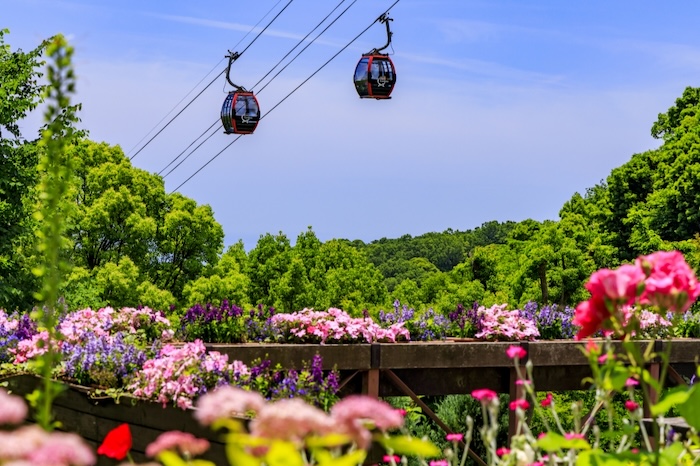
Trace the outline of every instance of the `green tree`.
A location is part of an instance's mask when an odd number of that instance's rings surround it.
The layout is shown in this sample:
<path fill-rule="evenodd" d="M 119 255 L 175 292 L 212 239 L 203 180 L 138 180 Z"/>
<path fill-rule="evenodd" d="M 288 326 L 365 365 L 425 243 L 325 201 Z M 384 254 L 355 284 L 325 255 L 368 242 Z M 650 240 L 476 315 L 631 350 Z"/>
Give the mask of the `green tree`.
<path fill-rule="evenodd" d="M 31 213 L 35 203 L 31 198 L 32 189 L 37 183 L 38 150 L 35 142 L 27 142 L 21 133 L 19 124 L 42 100 L 45 85 L 40 82 L 42 74 L 40 70 L 44 62 L 40 59 L 50 40 L 43 41 L 38 47 L 26 53 L 21 50 L 12 51 L 3 37 L 10 32 L 6 29 L 0 29 L 0 308 L 15 309 L 30 309 L 35 302 L 32 294 L 37 288 L 37 282 L 30 272 L 32 267 L 33 233 L 35 227 Z"/>
<path fill-rule="evenodd" d="M 271 290 L 275 283 L 280 280 L 288 268 L 291 260 L 291 246 L 288 238 L 280 231 L 278 235 L 265 234 L 261 235 L 255 247 L 250 252 L 248 256 L 248 263 L 245 272 L 250 280 L 250 287 L 249 291 L 250 301 L 254 304 L 270 304 L 275 300 L 271 295 Z"/>
<path fill-rule="evenodd" d="M 223 249 L 223 228 L 214 218 L 212 208 L 207 205 L 197 205 L 195 201 L 187 198 L 178 193 L 172 193 L 167 199 L 161 224 L 159 223 L 156 236 L 156 246 L 158 255 L 153 275 L 153 282 L 162 289 L 171 290 L 176 297 L 181 296 L 182 290 L 186 283 L 199 277 L 207 264 L 216 264 Z"/>
<path fill-rule="evenodd" d="M 247 259 L 241 240 L 239 242 L 229 247 L 216 264 L 206 267 L 202 275 L 186 284 L 183 291 L 183 300 L 186 307 L 190 307 L 196 304 L 202 304 L 211 303 L 215 305 L 221 305 L 222 301 L 226 300 L 243 308 L 250 306 L 248 299 L 250 280 L 243 272 Z"/>

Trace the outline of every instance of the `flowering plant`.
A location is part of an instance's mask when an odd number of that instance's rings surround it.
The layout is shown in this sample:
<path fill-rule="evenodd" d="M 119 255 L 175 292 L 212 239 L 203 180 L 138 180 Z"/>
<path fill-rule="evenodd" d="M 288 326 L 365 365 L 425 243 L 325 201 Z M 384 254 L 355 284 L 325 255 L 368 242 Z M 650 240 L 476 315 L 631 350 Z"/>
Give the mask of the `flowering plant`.
<path fill-rule="evenodd" d="M 479 431 L 488 451 L 488 463 L 494 465 L 542 465 L 546 464 L 597 465 L 653 464 L 658 465 L 694 464 L 700 461 L 700 391 L 697 384 L 668 391 L 661 401 L 657 401 L 656 394 L 663 393 L 668 354 L 655 354 L 653 342 L 645 349 L 633 337 L 641 331 L 643 321 L 649 319 L 642 309 L 665 318 L 667 312 L 685 313 L 700 294 L 700 287 L 693 272 L 679 252 L 656 252 L 639 258 L 634 264 L 624 265 L 614 270 L 604 269 L 594 273 L 586 285 L 591 294 L 591 298 L 576 307 L 573 323 L 580 328 L 575 338 L 582 340 L 603 331 L 607 337 L 602 346 L 589 339 L 583 350 L 590 364 L 592 376 L 587 380 L 595 392 L 598 405 L 584 420 L 579 409 L 574 409 L 574 430 L 565 430 L 559 420 L 552 394 L 540 399 L 536 395 L 531 362 L 526 363 L 524 372 L 519 362 L 528 355 L 524 348 L 511 345 L 507 354 L 514 360 L 521 395 L 511 401 L 510 409 L 515 411 L 518 422 L 516 432 L 507 446 L 499 446 L 496 442 L 498 407 L 497 393 L 487 389 L 474 390 L 471 395 L 481 402 L 485 422 Z M 604 432 L 591 421 L 598 408 L 613 414 L 611 403 L 615 394 L 626 397 L 624 405 L 628 417 L 624 421 L 620 439 L 615 445 L 610 442 L 612 432 Z M 669 429 L 664 417 L 671 407 L 675 407 L 688 427 L 688 433 L 682 435 Z M 545 432 L 533 432 L 527 422 L 527 412 L 531 409 L 544 422 Z M 650 364 L 659 357 L 662 362 L 660 374 L 652 373 Z M 639 396 L 651 415 L 651 419 L 645 420 Z M 451 453 L 448 460 L 456 460 L 456 455 Z M 617 345 L 612 345 L 612 338 L 619 340 Z M 543 410 L 548 410 L 551 416 L 545 416 Z"/>
<path fill-rule="evenodd" d="M 379 325 L 385 328 L 398 324 L 403 324 L 410 334 L 410 340 L 415 341 L 425 341 L 443 339 L 446 337 L 449 325 L 449 320 L 444 316 L 436 312 L 431 308 L 418 312 L 404 304 L 403 307 L 398 299 L 394 303 L 394 308 L 393 312 L 387 312 L 380 310 L 378 315 Z"/>
<path fill-rule="evenodd" d="M 188 309 L 181 319 L 180 336 L 186 341 L 192 341 L 198 339 L 211 343 L 238 343 L 252 341 L 275 341 L 278 331 L 271 323 L 271 319 L 275 312 L 274 308 L 265 308 L 260 304 L 257 309 L 246 311 L 224 299 L 220 307 L 209 304 L 204 306 L 198 304 Z"/>
<path fill-rule="evenodd" d="M 533 340 L 539 336 L 539 332 L 535 324 L 532 320 L 522 317 L 519 310 L 506 310 L 507 304 L 495 305 L 490 308 L 481 306 L 477 309 L 476 313 L 479 320 L 479 330 L 475 335 L 476 338 L 488 340 Z"/>
<path fill-rule="evenodd" d="M 288 314 L 275 314 L 272 318 L 272 324 L 279 328 L 283 339 L 291 342 L 300 343 L 365 343 L 406 341 L 410 339 L 409 331 L 404 327 L 404 322 L 394 323 L 387 328 L 383 328 L 369 317 L 359 318 L 354 318 L 341 309 L 331 308 L 326 311 L 316 311 L 308 309 Z"/>

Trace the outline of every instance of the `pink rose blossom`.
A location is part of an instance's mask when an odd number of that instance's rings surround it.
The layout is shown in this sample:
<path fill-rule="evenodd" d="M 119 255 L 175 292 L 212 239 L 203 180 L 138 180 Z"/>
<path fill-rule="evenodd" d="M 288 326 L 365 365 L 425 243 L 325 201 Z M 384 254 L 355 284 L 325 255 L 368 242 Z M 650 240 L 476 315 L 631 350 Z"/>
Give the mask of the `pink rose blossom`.
<path fill-rule="evenodd" d="M 146 449 L 146 456 L 153 458 L 163 451 L 170 450 L 188 458 L 191 458 L 200 455 L 209 449 L 209 443 L 206 439 L 196 438 L 193 434 L 179 431 L 169 431 L 161 434 L 157 437 L 155 441 L 148 445 Z"/>
<path fill-rule="evenodd" d="M 450 433 L 446 435 L 446 440 L 452 442 L 458 442 L 463 440 L 464 436 L 463 434 L 459 433 Z"/>
<path fill-rule="evenodd" d="M 682 254 L 678 251 L 660 251 L 649 255 L 638 258 L 636 263 L 647 272 L 644 291 L 640 299 L 640 304 L 652 304 L 669 311 L 682 313 L 688 310 L 700 294 L 700 287 L 693 271 L 686 262 Z"/>

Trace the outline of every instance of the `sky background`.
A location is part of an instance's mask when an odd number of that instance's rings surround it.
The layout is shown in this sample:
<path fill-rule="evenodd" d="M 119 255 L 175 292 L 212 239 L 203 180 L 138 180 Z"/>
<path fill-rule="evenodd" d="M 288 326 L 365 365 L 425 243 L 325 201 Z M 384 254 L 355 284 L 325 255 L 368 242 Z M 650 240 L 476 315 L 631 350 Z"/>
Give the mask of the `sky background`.
<path fill-rule="evenodd" d="M 89 130 L 91 140 L 121 146 L 137 168 L 166 175 L 179 153 L 183 159 L 217 121 L 228 87 L 221 73 L 227 51 L 245 51 L 232 67 L 232 81 L 256 92 L 264 116 L 254 135 L 245 135 L 222 152 L 235 137 L 219 131 L 164 178 L 167 193 L 176 190 L 202 204 L 210 205 L 224 229 L 227 246 L 241 239 L 249 251 L 263 234 L 283 232 L 292 241 L 310 225 L 321 241 L 337 238 L 372 240 L 444 231 L 473 229 L 488 221 L 557 220 L 560 208 L 575 192 L 584 193 L 637 153 L 660 146 L 649 131 L 658 114 L 667 110 L 688 86 L 700 86 L 700 1 L 679 1 L 668 5 L 648 0 L 482 0 L 401 0 L 391 9 L 393 40 L 389 51 L 397 69 L 397 83 L 390 100 L 359 99 L 351 79 L 361 54 L 386 42 L 385 26 L 377 23 L 296 91 L 289 94 L 375 20 L 394 0 L 346 0 L 328 21 L 308 37 L 312 39 L 347 6 L 351 7 L 276 78 L 255 85 L 340 2 L 336 0 L 293 0 L 270 27 L 250 46 L 257 34 L 290 0 L 208 1 L 0 0 L 0 28 L 11 29 L 5 40 L 14 49 L 31 50 L 51 34 L 64 33 L 75 48 L 74 64 L 78 78 L 76 101 L 83 103 L 82 127 Z M 27 138 L 31 139 L 42 116 L 37 111 L 22 124 Z M 136 152 L 200 91 L 201 95 L 141 151 Z M 283 66 L 309 42 L 305 42 L 283 62 Z"/>

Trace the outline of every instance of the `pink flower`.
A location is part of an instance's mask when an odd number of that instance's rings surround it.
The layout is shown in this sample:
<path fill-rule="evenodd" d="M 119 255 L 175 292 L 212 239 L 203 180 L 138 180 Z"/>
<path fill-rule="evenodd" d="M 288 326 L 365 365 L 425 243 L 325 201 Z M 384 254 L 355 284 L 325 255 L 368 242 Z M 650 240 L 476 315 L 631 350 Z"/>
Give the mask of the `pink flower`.
<path fill-rule="evenodd" d="M 586 287 L 592 294 L 604 297 L 616 304 L 631 304 L 635 301 L 639 287 L 645 279 L 645 275 L 642 269 L 635 265 L 625 264 L 614 270 L 606 269 L 599 270 L 592 274 Z"/>
<path fill-rule="evenodd" d="M 515 384 L 519 386 L 530 385 L 532 382 L 529 380 L 523 379 L 520 379 L 516 380 Z"/>
<path fill-rule="evenodd" d="M 565 439 L 571 440 L 576 439 L 584 439 L 584 435 L 580 433 L 576 433 L 570 432 L 564 434 Z"/>
<path fill-rule="evenodd" d="M 496 450 L 496 454 L 499 456 L 509 455 L 510 451 L 509 449 L 505 447 L 501 447 Z"/>
<path fill-rule="evenodd" d="M 187 458 L 191 458 L 201 454 L 208 450 L 209 446 L 209 442 L 205 439 L 198 438 L 189 433 L 178 431 L 169 431 L 163 433 L 157 437 L 155 441 L 148 445 L 145 452 L 148 457 L 155 457 L 160 453 L 167 450 L 173 451 Z"/>
<path fill-rule="evenodd" d="M 681 313 L 687 311 L 700 294 L 700 287 L 693 271 L 686 262 L 682 254 L 678 251 L 660 251 L 649 255 L 638 258 L 636 264 L 645 270 L 648 275 L 645 282 L 645 288 L 640 299 L 640 304 L 651 304 L 670 311 Z"/>
<path fill-rule="evenodd" d="M 631 378 L 628 378 L 625 384 L 626 387 L 633 387 L 639 385 L 639 383 L 635 378 L 629 377 Z"/>
<path fill-rule="evenodd" d="M 452 442 L 458 442 L 463 440 L 464 436 L 463 434 L 459 433 L 448 433 L 446 436 L 446 440 Z"/>
<path fill-rule="evenodd" d="M 548 392 L 546 396 L 540 403 L 542 407 L 549 407 L 552 403 L 553 396 L 551 392 Z"/>
<path fill-rule="evenodd" d="M 383 462 L 388 463 L 397 463 L 400 461 L 400 457 L 396 455 L 384 455 L 383 458 Z"/>
<path fill-rule="evenodd" d="M 523 348 L 518 346 L 512 345 L 510 346 L 509 346 L 506 352 L 509 358 L 514 359 L 516 358 L 521 359 L 525 358 L 527 354 L 527 351 Z"/>
<path fill-rule="evenodd" d="M 593 295 L 590 299 L 579 304 L 576 308 L 574 318 L 572 321 L 573 324 L 581 327 L 576 336 L 577 341 L 592 335 L 602 327 L 603 322 L 611 316 L 610 311 L 607 307 L 604 296 L 600 295 Z"/>
<path fill-rule="evenodd" d="M 198 400 L 194 417 L 204 426 L 210 425 L 216 420 L 222 418 L 229 418 L 237 415 L 241 416 L 245 415 L 248 411 L 258 412 L 265 404 L 264 398 L 257 392 L 245 390 L 237 387 L 227 386 L 222 386 L 217 389 L 204 395 Z"/>
<path fill-rule="evenodd" d="M 407 415 L 407 411 L 404 409 L 397 409 L 397 412 L 403 417 L 405 417 Z"/>
<path fill-rule="evenodd" d="M 625 407 L 629 412 L 633 412 L 637 410 L 639 408 L 639 404 L 636 402 L 632 400 L 627 400 L 625 403 Z"/>
<path fill-rule="evenodd" d="M 449 466 L 449 462 L 447 460 L 443 459 L 439 460 L 433 460 L 429 462 L 429 466 Z"/>
<path fill-rule="evenodd" d="M 78 435 L 71 433 L 67 433 L 54 431 L 47 436 L 45 441 L 36 449 L 31 452 L 26 458 L 30 463 L 35 465 L 58 466 L 90 466 L 95 464 L 96 459 L 92 450 Z"/>
<path fill-rule="evenodd" d="M 307 435 L 314 434 L 321 435 L 337 431 L 335 422 L 330 416 L 320 409 L 313 406 L 298 398 L 292 398 L 266 404 L 258 411 L 257 415 L 250 423 L 250 433 L 255 436 L 291 441 L 300 444 Z"/>
<path fill-rule="evenodd" d="M 479 401 L 483 404 L 487 403 L 497 398 L 497 393 L 492 390 L 488 389 L 478 389 L 471 392 L 471 396 Z"/>
<path fill-rule="evenodd" d="M 331 412 L 332 418 L 341 423 L 345 423 L 349 420 L 360 419 L 371 421 L 374 427 L 383 431 L 401 427 L 404 421 L 403 416 L 387 403 L 367 396 L 357 395 L 345 397 L 332 407 Z"/>
<path fill-rule="evenodd" d="M 509 405 L 510 409 L 514 411 L 518 408 L 525 410 L 529 409 L 530 406 L 527 400 L 523 399 L 517 399 L 509 403 Z"/>
<path fill-rule="evenodd" d="M 27 407 L 22 398 L 17 396 L 8 394 L 5 390 L 0 389 L 0 425 L 7 424 L 18 424 L 23 423 L 27 415 Z"/>

